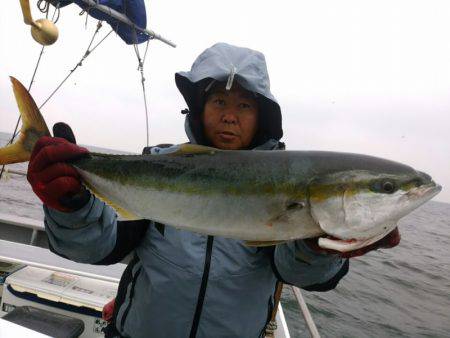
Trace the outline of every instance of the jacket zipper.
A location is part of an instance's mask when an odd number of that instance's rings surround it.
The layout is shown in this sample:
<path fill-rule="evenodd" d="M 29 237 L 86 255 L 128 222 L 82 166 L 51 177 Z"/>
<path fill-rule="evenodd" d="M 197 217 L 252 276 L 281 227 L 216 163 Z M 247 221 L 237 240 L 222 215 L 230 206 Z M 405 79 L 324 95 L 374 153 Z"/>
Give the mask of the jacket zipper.
<path fill-rule="evenodd" d="M 134 293 L 137 280 L 138 277 L 141 271 L 141 267 L 139 267 L 132 279 L 131 284 L 131 288 L 129 298 L 129 303 L 122 316 L 120 324 L 120 329 L 122 333 L 124 330 L 125 321 L 132 304 L 132 302 L 134 298 Z"/>
<path fill-rule="evenodd" d="M 195 312 L 191 329 L 189 337 L 191 338 L 195 338 L 197 333 L 198 326 L 202 311 L 206 290 L 207 285 L 209 276 L 210 266 L 212 253 L 212 249 L 214 238 L 213 236 L 208 236 L 207 241 L 207 245 L 205 258 L 204 269 L 202 277 L 201 285 L 199 293 Z"/>

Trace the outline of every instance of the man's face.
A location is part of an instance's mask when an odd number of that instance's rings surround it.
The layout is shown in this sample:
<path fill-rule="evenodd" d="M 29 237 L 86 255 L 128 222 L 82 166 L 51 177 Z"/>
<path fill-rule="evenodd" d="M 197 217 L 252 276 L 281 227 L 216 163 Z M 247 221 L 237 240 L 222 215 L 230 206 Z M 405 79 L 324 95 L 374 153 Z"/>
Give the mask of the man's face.
<path fill-rule="evenodd" d="M 204 108 L 202 119 L 205 135 L 216 148 L 227 150 L 236 150 L 245 148 L 249 146 L 257 130 L 258 124 L 258 106 L 253 94 L 238 86 L 233 86 L 232 90 L 219 89 L 214 91 L 207 99 Z"/>

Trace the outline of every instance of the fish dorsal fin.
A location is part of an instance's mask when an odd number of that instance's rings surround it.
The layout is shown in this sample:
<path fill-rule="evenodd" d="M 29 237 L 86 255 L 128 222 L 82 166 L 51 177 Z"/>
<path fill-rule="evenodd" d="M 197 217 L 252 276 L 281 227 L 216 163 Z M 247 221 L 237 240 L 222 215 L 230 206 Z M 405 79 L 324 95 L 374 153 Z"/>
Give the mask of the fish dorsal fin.
<path fill-rule="evenodd" d="M 183 144 L 179 145 L 178 149 L 171 153 L 169 154 L 172 155 L 185 155 L 204 154 L 208 154 L 213 155 L 220 150 L 216 148 L 205 146 L 193 144 Z"/>

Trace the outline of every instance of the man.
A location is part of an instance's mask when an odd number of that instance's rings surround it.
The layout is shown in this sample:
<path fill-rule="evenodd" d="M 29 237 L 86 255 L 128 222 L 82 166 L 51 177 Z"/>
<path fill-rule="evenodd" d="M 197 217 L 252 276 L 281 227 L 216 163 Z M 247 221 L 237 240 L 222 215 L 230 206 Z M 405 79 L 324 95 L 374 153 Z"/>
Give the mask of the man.
<path fill-rule="evenodd" d="M 241 241 L 197 234 L 150 221 L 118 221 L 114 210 L 84 190 L 75 169 L 63 162 L 81 156 L 88 151 L 60 138 L 44 138 L 38 141 L 31 158 L 28 178 L 34 190 L 44 203 L 46 228 L 52 252 L 76 261 L 94 264 L 110 264 L 118 262 L 131 252 L 133 257 L 122 277 L 116 299 L 112 321 L 107 330 L 107 337 L 261 337 L 272 310 L 276 281 L 282 281 L 313 291 L 332 290 L 348 271 L 349 261 L 338 254 L 318 250 L 314 239 L 308 241 L 298 240 L 275 246 L 260 248 L 248 247 Z M 264 55 L 252 50 L 219 43 L 204 51 L 193 64 L 191 71 L 176 73 L 175 81 L 188 106 L 185 128 L 190 142 L 231 150 L 244 149 L 274 150 L 283 149 L 280 107 L 271 93 Z M 170 148 L 156 148 L 151 149 L 152 153 L 171 152 Z M 380 246 L 380 242 L 370 248 L 353 254 L 358 255 Z M 398 243 L 398 235 L 395 241 L 386 245 L 393 246 Z M 67 133 L 63 130 L 54 133 L 60 135 Z"/>

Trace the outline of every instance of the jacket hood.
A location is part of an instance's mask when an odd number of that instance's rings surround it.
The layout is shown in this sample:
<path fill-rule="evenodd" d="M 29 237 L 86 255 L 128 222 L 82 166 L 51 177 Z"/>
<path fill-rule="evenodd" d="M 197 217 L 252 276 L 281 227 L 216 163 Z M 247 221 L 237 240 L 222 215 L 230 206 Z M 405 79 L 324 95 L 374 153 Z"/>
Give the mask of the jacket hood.
<path fill-rule="evenodd" d="M 190 140 L 200 144 L 205 144 L 201 119 L 206 93 L 215 81 L 226 83 L 228 90 L 236 80 L 243 88 L 256 94 L 256 99 L 259 106 L 259 122 L 258 131 L 253 142 L 252 146 L 258 146 L 271 139 L 280 140 L 283 135 L 282 126 L 282 120 L 280 107 L 270 90 L 270 82 L 264 55 L 257 51 L 224 43 L 217 43 L 200 54 L 193 64 L 190 71 L 175 73 L 176 85 L 186 101 L 188 108 L 186 119 L 186 131 Z"/>

